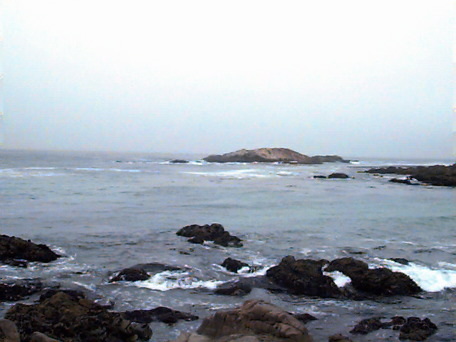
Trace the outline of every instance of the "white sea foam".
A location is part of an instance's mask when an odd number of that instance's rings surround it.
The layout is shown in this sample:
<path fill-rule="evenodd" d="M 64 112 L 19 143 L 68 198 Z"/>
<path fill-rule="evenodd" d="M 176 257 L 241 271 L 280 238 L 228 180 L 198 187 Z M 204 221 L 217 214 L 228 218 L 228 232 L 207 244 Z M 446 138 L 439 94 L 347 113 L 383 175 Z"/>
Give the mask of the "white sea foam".
<path fill-rule="evenodd" d="M 191 275 L 189 271 L 165 271 L 160 273 L 156 274 L 147 280 L 143 281 L 134 282 L 132 285 L 159 291 L 166 291 L 174 289 L 190 289 L 201 288 L 214 289 L 223 283 L 222 281 L 210 280 L 201 280 L 196 277 Z"/>
<path fill-rule="evenodd" d="M 338 271 L 334 271 L 332 272 L 323 272 L 324 275 L 329 276 L 334 280 L 335 284 L 339 287 L 343 287 L 347 284 L 351 282 L 351 280 L 349 277 Z"/>
<path fill-rule="evenodd" d="M 234 179 L 239 180 L 257 178 L 259 179 L 264 178 L 287 177 L 298 175 L 299 174 L 295 172 L 283 171 L 267 170 L 255 169 L 243 169 L 239 170 L 218 171 L 214 172 L 183 172 L 189 174 L 210 177 L 216 177 L 224 179 Z"/>
<path fill-rule="evenodd" d="M 384 266 L 394 271 L 405 273 L 411 278 L 424 290 L 430 292 L 438 292 L 443 290 L 446 288 L 456 288 L 456 269 L 449 269 L 451 264 L 447 266 L 445 266 L 440 263 L 439 267 L 443 266 L 447 268 L 436 269 L 410 262 L 407 266 L 390 260 L 376 259 Z"/>

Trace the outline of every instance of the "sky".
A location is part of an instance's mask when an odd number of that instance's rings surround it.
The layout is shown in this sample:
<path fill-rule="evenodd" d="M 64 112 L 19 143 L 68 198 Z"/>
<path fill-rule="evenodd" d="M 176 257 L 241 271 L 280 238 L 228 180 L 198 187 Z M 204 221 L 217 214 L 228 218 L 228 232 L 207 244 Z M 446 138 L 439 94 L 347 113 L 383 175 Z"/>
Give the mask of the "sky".
<path fill-rule="evenodd" d="M 313 0 L 309 1 L 205 0 L 128 0 L 1 0 L 2 56 L 3 148 L 21 149 L 92 150 L 188 153 L 223 153 L 244 148 L 287 147 L 305 154 L 337 154 L 347 157 L 454 158 L 455 117 L 452 110 L 454 95 L 454 74 L 455 2 L 451 0 Z"/>

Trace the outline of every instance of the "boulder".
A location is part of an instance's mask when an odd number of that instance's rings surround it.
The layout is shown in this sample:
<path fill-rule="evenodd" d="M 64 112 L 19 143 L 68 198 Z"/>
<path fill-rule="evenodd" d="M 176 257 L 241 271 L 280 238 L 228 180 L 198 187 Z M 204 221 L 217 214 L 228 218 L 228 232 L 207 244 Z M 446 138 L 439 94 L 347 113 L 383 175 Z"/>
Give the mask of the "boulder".
<path fill-rule="evenodd" d="M 230 235 L 230 233 L 226 231 L 222 225 L 217 223 L 214 223 L 210 225 L 196 225 L 196 224 L 183 227 L 176 234 L 179 236 L 190 237 L 189 242 L 197 243 L 201 244 L 205 241 L 212 241 L 216 244 L 226 247 L 242 247 L 241 239 L 235 236 Z"/>
<path fill-rule="evenodd" d="M 16 323 L 23 342 L 30 342 L 33 332 L 40 332 L 52 338 L 65 342 L 108 341 L 129 341 L 133 342 L 139 339 L 146 340 L 150 339 L 152 332 L 148 326 L 136 324 L 122 318 L 119 313 L 110 312 L 104 307 L 84 298 L 78 299 L 62 292 L 58 292 L 54 295 L 37 304 L 29 305 L 19 303 L 9 309 L 4 317 Z"/>
<path fill-rule="evenodd" d="M 158 321 L 169 324 L 174 324 L 180 320 L 189 321 L 193 321 L 198 319 L 200 317 L 187 313 L 178 311 L 165 307 L 156 307 L 158 308 L 147 310 L 138 310 L 128 311 L 121 313 L 122 317 L 133 322 L 142 323 L 150 323 L 156 321 Z"/>
<path fill-rule="evenodd" d="M 238 282 L 230 283 L 226 283 L 219 286 L 214 292 L 216 294 L 220 295 L 239 296 L 243 296 L 248 294 L 251 292 L 252 288 L 247 282 L 237 281 Z"/>
<path fill-rule="evenodd" d="M 34 279 L 25 279 L 21 280 L 18 280 L 14 282 L 8 282 L 0 283 L 0 301 L 15 301 L 20 300 L 31 295 L 40 291 L 43 289 L 43 284 L 40 280 Z"/>
<path fill-rule="evenodd" d="M 229 271 L 235 273 L 236 273 L 241 269 L 245 267 L 250 267 L 248 264 L 235 259 L 230 258 L 226 258 L 221 265 L 221 266 L 225 268 Z"/>
<path fill-rule="evenodd" d="M 132 268 L 127 268 L 122 270 L 115 276 L 109 280 L 109 282 L 126 281 L 134 282 L 135 281 L 142 281 L 146 280 L 150 278 L 150 276 L 144 269 L 135 267 L 130 267 Z"/>
<path fill-rule="evenodd" d="M 383 324 L 378 316 L 373 318 L 365 319 L 356 324 L 354 328 L 350 331 L 350 333 L 355 334 L 362 334 L 364 335 L 369 333 L 373 331 L 381 329 L 383 326 Z"/>
<path fill-rule="evenodd" d="M 394 295 L 413 295 L 423 290 L 410 278 L 410 277 L 403 273 L 399 272 L 394 272 L 386 268 L 369 269 L 368 265 L 362 261 L 356 260 L 350 257 L 351 258 L 343 258 L 334 260 L 326 267 L 325 271 L 330 272 L 335 271 L 339 271 L 350 277 L 352 285 L 356 290 L 375 295 L 389 296 Z"/>
<path fill-rule="evenodd" d="M 7 319 L 0 319 L 0 341 L 3 342 L 20 342 L 20 336 L 16 326 L 15 323 Z"/>
<path fill-rule="evenodd" d="M 303 314 L 293 314 L 293 316 L 304 324 L 306 324 L 311 321 L 316 320 L 317 320 L 317 318 L 310 314 L 306 313 L 301 313 Z"/>
<path fill-rule="evenodd" d="M 301 164 L 311 164 L 315 163 L 310 157 L 286 148 L 261 148 L 250 150 L 244 149 L 220 155 L 211 155 L 203 159 L 208 162 L 216 162 L 220 163 L 233 162 L 241 162 L 245 163 L 260 162 L 295 162 Z"/>
<path fill-rule="evenodd" d="M 0 261 L 7 261 L 10 265 L 14 260 L 23 261 L 23 260 L 30 261 L 34 261 L 47 263 L 55 260 L 61 256 L 54 252 L 47 246 L 43 244 L 36 244 L 30 241 L 27 241 L 17 237 L 4 235 L 0 235 Z"/>
<path fill-rule="evenodd" d="M 404 325 L 400 328 L 400 332 L 399 339 L 404 340 L 406 339 L 416 341 L 422 341 L 426 339 L 437 331 L 437 326 L 427 318 L 422 320 L 417 317 L 409 317 Z"/>
<path fill-rule="evenodd" d="M 212 316 L 205 319 L 195 333 L 182 334 L 175 342 L 201 342 L 205 341 L 209 342 L 253 342 L 266 341 L 270 342 L 274 341 L 279 342 L 291 341 L 296 342 L 312 342 L 312 339 L 303 323 L 296 319 L 289 313 L 273 305 L 260 300 L 248 300 L 241 307 L 226 311 L 219 311 Z"/>
<path fill-rule="evenodd" d="M 328 179 L 345 179 L 350 178 L 347 174 L 343 173 L 331 173 L 328 177 Z"/>
<path fill-rule="evenodd" d="M 330 297 L 335 298 L 340 297 L 342 294 L 340 290 L 331 277 L 323 275 L 322 268 L 327 262 L 326 260 L 321 260 L 317 261 L 308 259 L 303 259 L 297 260 L 292 256 L 287 256 L 282 259 L 279 265 L 272 267 L 267 270 L 266 276 L 272 279 L 275 283 L 288 289 L 293 294 L 306 295 L 326 298 Z"/>

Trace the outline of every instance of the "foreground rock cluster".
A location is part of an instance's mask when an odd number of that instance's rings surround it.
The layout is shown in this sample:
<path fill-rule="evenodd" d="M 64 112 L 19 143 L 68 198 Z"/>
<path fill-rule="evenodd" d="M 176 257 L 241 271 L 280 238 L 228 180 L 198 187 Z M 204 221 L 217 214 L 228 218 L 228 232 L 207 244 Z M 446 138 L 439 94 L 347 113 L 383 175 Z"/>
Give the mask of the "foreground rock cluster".
<path fill-rule="evenodd" d="M 195 315 L 164 307 L 120 312 L 112 311 L 112 306 L 103 306 L 88 298 L 80 291 L 59 289 L 57 284 L 50 289 L 40 279 L 24 279 L 0 282 L 0 301 L 16 301 L 41 292 L 39 300 L 33 304 L 18 303 L 11 307 L 0 322 L 0 342 L 122 342 L 132 342 L 151 339 L 152 331 L 148 324 L 154 322 L 173 324 L 181 320 L 190 321 L 200 319 Z M 262 288 L 270 291 L 324 298 L 353 299 L 359 300 L 381 296 L 414 295 L 423 290 L 407 275 L 384 268 L 370 269 L 365 262 L 351 258 L 342 258 L 331 261 L 325 260 L 296 259 L 292 256 L 286 256 L 275 266 L 268 269 L 265 276 L 253 276 L 226 283 L 213 291 L 218 295 L 243 296 L 251 292 L 252 288 Z M 313 342 L 312 338 L 304 324 L 316 318 L 308 314 L 292 314 L 261 300 L 249 300 L 239 307 L 232 310 L 218 312 L 204 320 L 198 330 L 192 333 L 183 333 L 175 342 L 231 342 L 290 341 Z M 349 332 L 354 335 L 366 334 L 379 329 L 399 330 L 399 339 L 422 341 L 436 332 L 437 326 L 428 319 L 395 317 L 386 323 L 377 317 L 362 320 Z M 37 245 L 19 238 L 2 235 L 0 239 L 0 260 L 35 261 L 49 262 L 60 257 L 45 245 Z M 222 246 L 242 247 L 241 239 L 228 233 L 221 225 L 216 223 L 209 225 L 190 225 L 179 230 L 176 234 L 197 240 L 189 242 L 200 243 L 211 241 Z M 183 271 L 187 268 L 156 263 L 138 264 L 122 270 L 111 276 L 110 282 L 143 281 L 158 273 L 166 271 Z M 258 267 L 227 257 L 220 265 L 230 272 L 254 272 Z M 327 272 L 341 272 L 351 279 L 350 283 L 342 288 L 338 287 Z M 329 342 L 346 342 L 352 340 L 342 334 L 329 337 Z"/>
<path fill-rule="evenodd" d="M 412 181 L 414 179 L 420 182 L 436 186 L 447 186 L 456 187 L 456 164 L 448 166 L 440 165 L 429 166 L 403 167 L 392 167 L 394 166 L 383 168 L 373 168 L 366 171 L 367 173 L 380 174 L 394 174 L 407 176 L 407 179 L 403 180 L 397 180 L 394 182 L 413 185 L 417 184 Z"/>

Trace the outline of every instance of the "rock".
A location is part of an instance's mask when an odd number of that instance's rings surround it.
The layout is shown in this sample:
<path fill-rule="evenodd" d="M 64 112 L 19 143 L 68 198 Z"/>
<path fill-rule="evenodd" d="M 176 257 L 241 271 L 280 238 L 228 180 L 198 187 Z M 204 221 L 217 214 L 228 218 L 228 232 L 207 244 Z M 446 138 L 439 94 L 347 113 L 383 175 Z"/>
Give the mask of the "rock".
<path fill-rule="evenodd" d="M 296 294 L 314 296 L 326 298 L 331 297 L 336 298 L 341 296 L 341 292 L 331 277 L 323 275 L 322 268 L 328 261 L 322 260 L 318 261 L 307 259 L 296 260 L 293 256 L 287 256 L 281 260 L 280 264 L 267 270 L 266 276 L 270 278 L 276 283 L 287 288 L 292 294 Z"/>
<path fill-rule="evenodd" d="M 20 342 L 20 336 L 16 326 L 15 323 L 7 319 L 0 319 L 0 341 L 3 342 Z"/>
<path fill-rule="evenodd" d="M 353 341 L 349 338 L 340 334 L 336 334 L 329 337 L 328 342 L 351 342 Z"/>
<path fill-rule="evenodd" d="M 139 323 L 150 323 L 156 321 L 158 321 L 169 324 L 175 324 L 178 320 L 191 321 L 197 320 L 200 317 L 187 313 L 178 311 L 165 307 L 158 307 L 150 310 L 140 310 L 128 311 L 121 313 L 124 318 L 131 321 Z"/>
<path fill-rule="evenodd" d="M 16 323 L 20 334 L 23 341 L 30 341 L 31 337 L 34 332 L 39 332 L 63 342 L 110 341 L 137 341 L 138 337 L 144 340 L 150 339 L 152 332 L 148 326 L 133 324 L 129 321 L 122 318 L 120 314 L 112 312 L 90 300 L 74 298 L 66 293 L 59 292 L 51 297 L 46 299 L 40 303 L 32 305 L 27 305 L 19 303 L 10 308 L 4 317 Z"/>
<path fill-rule="evenodd" d="M 228 311 L 219 311 L 212 316 L 205 319 L 195 333 L 189 334 L 183 334 L 174 342 L 201 342 L 205 341 L 210 342 L 249 342 L 270 341 L 283 342 L 287 341 L 300 342 L 313 342 L 304 324 L 285 311 L 273 305 L 260 300 L 248 300 L 241 307 Z"/>
<path fill-rule="evenodd" d="M 22 280 L 19 280 L 15 282 L 10 282 L 0 283 L 0 301 L 15 301 L 20 300 L 31 295 L 40 291 L 43 289 L 43 285 L 41 281 L 36 279 L 26 279 Z"/>
<path fill-rule="evenodd" d="M 22 239 L 17 237 L 4 235 L 0 235 L 0 261 L 5 261 L 11 262 L 11 260 L 19 260 L 34 261 L 43 262 L 47 263 L 55 260 L 61 256 L 54 252 L 47 246 L 43 244 L 37 244 Z"/>
<path fill-rule="evenodd" d="M 12 259 L 6 259 L 2 261 L 3 263 L 3 264 L 16 267 L 27 268 L 28 266 L 28 264 L 26 260 Z"/>
<path fill-rule="evenodd" d="M 323 175 L 314 175 L 313 178 L 316 179 L 326 179 L 327 177 Z"/>
<path fill-rule="evenodd" d="M 235 259 L 230 258 L 226 258 L 221 265 L 221 266 L 225 268 L 229 271 L 235 273 L 236 273 L 241 269 L 245 267 L 250 267 L 248 264 Z"/>
<path fill-rule="evenodd" d="M 373 318 L 365 319 L 356 324 L 354 328 L 350 331 L 350 333 L 355 334 L 362 334 L 364 335 L 369 333 L 373 331 L 381 329 L 383 327 L 383 323 L 381 322 L 380 318 L 376 317 Z"/>
<path fill-rule="evenodd" d="M 250 285 L 244 282 L 238 281 L 239 282 L 231 283 L 226 283 L 218 287 L 217 288 L 214 292 L 216 294 L 220 295 L 239 296 L 243 296 L 248 294 L 251 292 L 252 288 Z"/>
<path fill-rule="evenodd" d="M 411 183 L 413 182 L 409 179 L 404 179 L 392 178 L 394 179 L 390 179 L 389 182 L 396 183 L 411 185 L 420 185 L 417 183 Z"/>
<path fill-rule="evenodd" d="M 300 314 L 293 314 L 293 318 L 294 317 L 300 321 L 304 324 L 306 324 L 311 321 L 316 320 L 317 320 L 317 318 L 307 313 L 304 313 Z"/>
<path fill-rule="evenodd" d="M 407 259 L 403 258 L 389 258 L 389 260 L 391 260 L 397 263 L 399 263 L 403 265 L 409 265 L 409 261 Z"/>
<path fill-rule="evenodd" d="M 328 179 L 346 179 L 350 177 L 347 174 L 343 173 L 333 173 L 328 176 Z"/>
<path fill-rule="evenodd" d="M 401 341 L 406 339 L 416 341 L 423 341 L 436 332 L 437 326 L 427 318 L 422 320 L 416 317 L 409 317 L 406 322 L 401 328 L 399 338 Z"/>
<path fill-rule="evenodd" d="M 150 276 L 144 269 L 140 268 L 132 267 L 133 268 L 128 268 L 124 269 L 121 271 L 115 276 L 109 280 L 109 282 L 126 281 L 132 281 L 130 282 L 138 281 L 142 281 L 146 280 L 150 278 Z"/>
<path fill-rule="evenodd" d="M 176 234 L 179 236 L 190 237 L 189 242 L 198 243 L 204 243 L 204 241 L 212 241 L 216 244 L 226 247 L 242 247 L 241 239 L 235 236 L 230 235 L 227 231 L 225 231 L 223 226 L 217 223 L 214 223 L 210 225 L 203 225 L 201 226 L 196 224 L 183 227 Z"/>
<path fill-rule="evenodd" d="M 403 273 L 399 272 L 394 272 L 388 269 L 384 268 L 369 269 L 367 264 L 361 261 L 350 258 L 341 258 L 333 261 L 326 267 L 325 271 L 330 272 L 335 271 L 339 271 L 351 278 L 351 284 L 356 290 L 375 295 L 391 296 L 392 295 L 412 295 L 422 291 L 421 289 L 410 277 Z"/>
<path fill-rule="evenodd" d="M 86 297 L 84 293 L 84 292 L 76 290 L 66 289 L 48 289 L 42 294 L 41 295 L 38 302 L 42 302 L 47 299 L 50 298 L 59 292 L 63 292 L 71 297 L 75 300 L 77 300 L 82 299 Z"/>
<path fill-rule="evenodd" d="M 233 162 L 242 162 L 246 163 L 259 162 L 296 162 L 300 164 L 311 164 L 315 163 L 310 157 L 286 148 L 259 148 L 261 149 L 248 150 L 244 149 L 220 155 L 211 155 L 203 159 L 208 162 L 216 162 L 220 163 Z"/>
<path fill-rule="evenodd" d="M 30 342 L 59 342 L 58 340 L 51 338 L 46 335 L 39 332 L 34 332 L 31 336 Z"/>
<path fill-rule="evenodd" d="M 189 163 L 189 161 L 181 159 L 176 159 L 172 160 L 168 163 L 175 164 L 184 164 Z"/>
<path fill-rule="evenodd" d="M 339 156 L 335 155 L 316 155 L 318 156 L 313 156 L 311 157 L 312 161 L 316 164 L 320 164 L 328 162 L 336 162 L 349 163 L 350 161 L 351 160 L 346 160 Z"/>
<path fill-rule="evenodd" d="M 405 167 L 392 167 L 392 166 L 384 168 L 374 168 L 364 171 L 368 173 L 379 174 L 392 174 L 407 175 L 410 180 L 412 178 L 424 183 L 436 186 L 449 186 L 453 187 L 456 186 L 456 164 L 447 166 L 441 165 L 427 166 Z"/>

